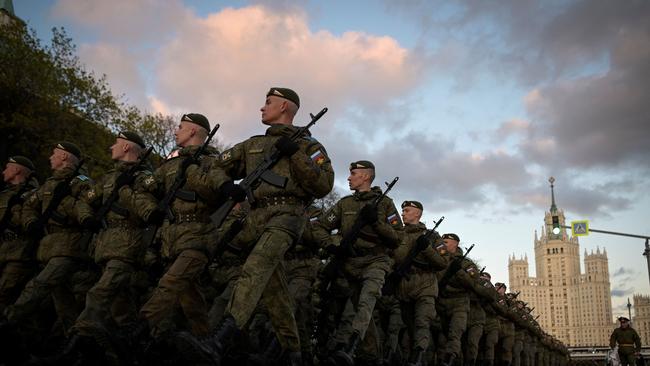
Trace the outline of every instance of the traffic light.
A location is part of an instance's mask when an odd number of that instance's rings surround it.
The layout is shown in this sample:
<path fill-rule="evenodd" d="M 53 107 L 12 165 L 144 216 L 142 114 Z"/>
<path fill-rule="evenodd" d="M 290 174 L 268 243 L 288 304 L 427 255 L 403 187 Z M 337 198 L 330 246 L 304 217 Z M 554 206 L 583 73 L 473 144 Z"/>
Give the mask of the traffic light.
<path fill-rule="evenodd" d="M 553 215 L 552 218 L 552 233 L 556 235 L 558 235 L 560 232 L 560 227 L 559 218 L 557 215 Z"/>

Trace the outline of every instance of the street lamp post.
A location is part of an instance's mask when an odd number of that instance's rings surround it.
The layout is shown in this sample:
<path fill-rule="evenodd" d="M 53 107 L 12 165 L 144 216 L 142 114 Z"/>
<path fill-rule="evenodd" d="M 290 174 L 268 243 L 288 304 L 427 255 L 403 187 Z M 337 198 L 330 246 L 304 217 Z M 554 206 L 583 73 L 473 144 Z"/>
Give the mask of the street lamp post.
<path fill-rule="evenodd" d="M 628 315 L 629 320 L 630 318 L 630 323 L 632 323 L 631 309 L 632 305 L 631 305 L 629 297 L 628 297 L 627 301 Z"/>
<path fill-rule="evenodd" d="M 643 253 L 644 257 L 645 255 L 647 260 L 648 273 L 649 281 L 650 279 L 650 249 L 649 238 L 646 238 L 645 241 L 645 249 Z"/>

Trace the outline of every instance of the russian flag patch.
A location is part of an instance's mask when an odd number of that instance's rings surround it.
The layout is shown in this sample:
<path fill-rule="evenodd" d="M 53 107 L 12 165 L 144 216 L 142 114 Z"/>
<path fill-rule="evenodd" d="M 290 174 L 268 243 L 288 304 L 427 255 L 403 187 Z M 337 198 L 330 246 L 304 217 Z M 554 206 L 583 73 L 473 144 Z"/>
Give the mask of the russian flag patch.
<path fill-rule="evenodd" d="M 323 152 L 319 149 L 310 156 L 311 160 L 318 165 L 322 165 L 325 161 L 325 156 Z"/>
<path fill-rule="evenodd" d="M 396 225 L 399 221 L 397 213 L 393 213 L 393 214 L 387 217 L 387 222 L 392 225 Z"/>

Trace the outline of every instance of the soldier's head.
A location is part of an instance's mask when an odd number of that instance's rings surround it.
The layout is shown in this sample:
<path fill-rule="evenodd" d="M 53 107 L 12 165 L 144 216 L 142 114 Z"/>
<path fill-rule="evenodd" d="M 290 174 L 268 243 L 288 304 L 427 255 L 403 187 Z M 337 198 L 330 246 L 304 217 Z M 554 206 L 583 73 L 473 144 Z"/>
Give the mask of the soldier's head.
<path fill-rule="evenodd" d="M 448 252 L 452 253 L 456 253 L 460 240 L 458 235 L 453 233 L 447 233 L 442 235 L 442 239 Z"/>
<path fill-rule="evenodd" d="M 3 172 L 3 182 L 11 184 L 20 184 L 26 181 L 31 175 L 35 169 L 34 164 L 26 157 L 17 155 L 10 157 L 6 164 L 5 168 Z"/>
<path fill-rule="evenodd" d="M 484 280 L 489 281 L 491 281 L 491 277 L 490 273 L 489 273 L 485 271 L 482 272 L 480 277 Z"/>
<path fill-rule="evenodd" d="M 507 290 L 507 285 L 506 287 L 505 283 L 498 282 L 495 284 L 495 288 L 500 295 L 505 295 Z"/>
<path fill-rule="evenodd" d="M 52 155 L 49 158 L 52 170 L 56 171 L 67 168 L 73 168 L 77 166 L 81 158 L 81 150 L 75 144 L 68 142 L 58 142 L 53 149 Z"/>
<path fill-rule="evenodd" d="M 401 206 L 402 208 L 402 217 L 404 224 L 415 224 L 419 223 L 422 216 L 423 210 L 423 206 L 420 202 L 416 201 L 404 201 Z"/>
<path fill-rule="evenodd" d="M 278 87 L 273 87 L 267 92 L 264 105 L 259 109 L 262 113 L 261 119 L 263 124 L 269 125 L 282 124 L 291 125 L 296 114 L 300 106 L 300 100 L 298 94 L 291 89 Z"/>
<path fill-rule="evenodd" d="M 210 125 L 208 120 L 204 115 L 196 113 L 191 113 L 182 115 L 181 120 L 174 133 L 177 146 L 183 147 L 199 145 L 203 144 L 209 133 L 210 129 Z"/>
<path fill-rule="evenodd" d="M 114 144 L 110 147 L 112 159 L 118 161 L 137 161 L 145 145 L 141 137 L 135 133 L 130 131 L 121 131 L 117 136 Z"/>
<path fill-rule="evenodd" d="M 375 167 L 373 163 L 369 161 L 365 160 L 359 160 L 361 161 L 351 162 L 349 170 L 350 170 L 350 174 L 347 180 L 348 180 L 350 190 L 361 192 L 370 190 L 373 181 L 375 177 Z"/>
<path fill-rule="evenodd" d="M 630 324 L 630 322 L 628 318 L 624 317 L 619 317 L 618 320 L 620 323 L 620 327 L 623 328 L 628 328 Z"/>

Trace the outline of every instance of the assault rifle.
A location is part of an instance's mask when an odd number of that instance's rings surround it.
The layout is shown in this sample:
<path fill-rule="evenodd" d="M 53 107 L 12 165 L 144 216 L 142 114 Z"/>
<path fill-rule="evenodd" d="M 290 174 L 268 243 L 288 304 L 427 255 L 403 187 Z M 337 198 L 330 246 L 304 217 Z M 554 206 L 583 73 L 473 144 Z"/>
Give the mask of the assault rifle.
<path fill-rule="evenodd" d="M 74 179 L 79 175 L 79 171 L 84 162 L 84 157 L 78 163 L 73 173 L 64 180 L 58 183 L 55 187 L 52 194 L 52 198 L 47 206 L 36 222 L 36 227 L 46 229 L 46 225 L 50 219 L 50 218 L 59 219 L 61 215 L 56 212 L 56 210 L 65 197 L 71 194 L 71 189 L 70 185 L 73 179 Z M 38 234 L 39 236 L 44 233 L 30 233 L 33 234 Z"/>
<path fill-rule="evenodd" d="M 133 178 L 142 165 L 147 159 L 154 147 L 149 147 L 135 164 L 134 164 L 125 172 L 121 173 L 116 180 L 116 184 L 108 197 L 99 209 L 95 214 L 96 221 L 101 223 L 104 230 L 107 226 L 105 220 L 107 213 L 113 209 L 118 210 L 116 203 L 119 198 L 119 190 L 133 180 Z M 85 230 L 78 242 L 79 248 L 86 249 L 90 243 L 95 233 L 91 230 Z"/>
<path fill-rule="evenodd" d="M 357 239 L 362 229 L 366 224 L 363 218 L 358 214 L 352 227 L 345 235 L 336 249 L 334 255 L 324 267 L 319 275 L 321 279 L 319 286 L 317 286 L 316 291 L 323 303 L 319 306 L 321 309 L 312 329 L 312 338 L 318 339 L 317 333 L 324 329 L 329 315 L 327 311 L 329 301 L 333 301 L 333 297 L 327 294 L 333 281 L 337 276 L 344 264 L 344 260 L 349 256 L 354 256 L 355 252 L 353 246 Z M 381 201 L 398 181 L 399 177 L 395 177 L 391 183 L 386 182 L 387 187 L 383 193 L 377 196 L 367 205 L 376 208 Z"/>
<path fill-rule="evenodd" d="M 220 124 L 216 124 L 209 134 L 204 142 L 194 153 L 191 157 L 187 157 L 181 162 L 180 167 L 171 186 L 162 200 L 158 204 L 158 209 L 164 213 L 169 222 L 174 222 L 175 216 L 171 208 L 173 202 L 179 194 L 180 189 L 186 182 L 186 169 L 194 162 L 198 162 L 200 157 L 208 146 L 212 138 L 220 127 Z M 157 225 L 150 225 L 143 231 L 143 240 L 147 245 L 148 248 L 154 241 L 157 230 Z"/>
<path fill-rule="evenodd" d="M 285 188 L 288 181 L 286 177 L 282 177 L 276 174 L 271 170 L 276 163 L 283 157 L 280 151 L 274 147 L 272 151 L 264 159 L 254 170 L 239 182 L 239 185 L 246 193 L 248 201 L 252 204 L 254 201 L 253 192 L 263 181 L 275 186 Z M 220 227 L 237 202 L 230 198 L 225 202 L 211 215 L 211 219 L 217 229 Z M 306 126 L 298 128 L 290 137 L 291 141 L 295 142 L 308 131 L 310 127 L 314 125 L 329 109 L 323 108 L 318 114 L 314 115 L 310 113 L 311 121 Z"/>
<path fill-rule="evenodd" d="M 448 268 L 439 282 L 439 291 L 440 293 L 445 289 L 448 284 L 449 280 L 462 268 L 462 261 L 466 259 L 468 254 L 469 254 L 475 245 L 473 243 L 465 252 L 462 256 L 454 258 L 450 264 Z"/>
<path fill-rule="evenodd" d="M 422 239 L 419 238 L 411 248 L 403 262 L 392 272 L 387 276 L 382 291 L 383 295 L 393 295 L 399 284 L 403 278 L 409 278 L 409 272 L 412 266 L 415 257 L 429 246 L 429 240 L 433 237 L 439 236 L 436 230 L 440 223 L 444 220 L 444 216 L 437 221 L 432 229 L 426 231 Z"/>

